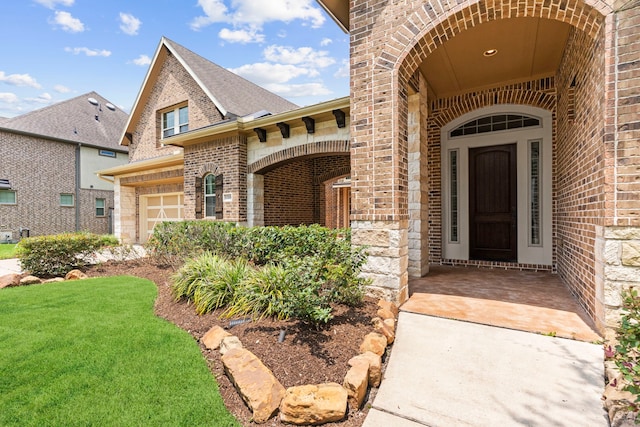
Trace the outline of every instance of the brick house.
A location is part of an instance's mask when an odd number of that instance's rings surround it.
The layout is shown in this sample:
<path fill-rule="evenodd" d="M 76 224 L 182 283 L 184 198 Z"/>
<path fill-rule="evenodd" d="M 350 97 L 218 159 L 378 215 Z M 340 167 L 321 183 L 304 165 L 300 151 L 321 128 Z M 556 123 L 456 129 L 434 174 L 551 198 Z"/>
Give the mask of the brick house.
<path fill-rule="evenodd" d="M 161 148 L 161 105 L 152 104 L 151 148 L 173 154 L 145 161 L 157 170 L 158 183 L 181 195 L 177 204 L 184 218 L 208 217 L 250 224 L 304 223 L 312 221 L 334 226 L 350 223 L 354 243 L 369 246 L 370 257 L 363 273 L 373 280 L 372 291 L 403 301 L 409 297 L 409 278 L 428 275 L 430 263 L 556 272 L 601 331 L 617 323 L 621 289 L 640 284 L 640 96 L 640 8 L 637 2 L 588 0 L 464 1 L 451 3 L 420 0 L 381 2 L 318 0 L 351 37 L 351 91 L 350 98 L 283 112 L 260 106 L 272 114 L 221 115 L 223 122 L 166 138 L 172 149 Z M 121 237 L 140 240 L 139 195 L 158 191 L 141 185 L 137 172 L 146 166 L 142 163 L 110 171 L 116 180 L 116 198 L 120 197 Z M 214 170 L 224 175 L 220 194 L 211 194 L 204 180 L 217 190 Z M 128 136 L 124 145 L 137 141 Z"/>
<path fill-rule="evenodd" d="M 348 98 L 301 108 L 211 62 L 167 38 L 163 38 L 157 49 L 120 142 L 129 148 L 130 164 L 100 171 L 100 176 L 115 180 L 115 234 L 126 242 L 145 242 L 158 220 L 202 219 L 230 221 L 249 225 L 322 224 L 347 227 L 350 201 L 348 184 L 349 164 Z"/>
<path fill-rule="evenodd" d="M 111 231 L 110 221 L 113 204 L 113 184 L 98 178 L 95 173 L 100 168 L 128 163 L 127 147 L 120 147 L 118 138 L 127 118 L 126 114 L 94 91 L 63 102 L 12 118 L 3 118 L 0 122 L 0 241 L 19 239 L 20 230 L 24 230 L 23 236 L 27 235 L 26 228 L 31 236 L 76 231 L 89 231 L 97 233 L 107 233 Z"/>

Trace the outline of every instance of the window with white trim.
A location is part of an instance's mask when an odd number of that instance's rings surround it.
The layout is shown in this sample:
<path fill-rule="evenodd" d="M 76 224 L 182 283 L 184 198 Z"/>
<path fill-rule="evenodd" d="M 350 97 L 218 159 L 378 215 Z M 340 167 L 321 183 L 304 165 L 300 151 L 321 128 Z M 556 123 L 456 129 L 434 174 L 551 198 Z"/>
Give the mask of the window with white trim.
<path fill-rule="evenodd" d="M 61 193 L 60 196 L 60 206 L 65 207 L 73 207 L 74 205 L 74 195 L 70 193 Z"/>
<path fill-rule="evenodd" d="M 216 218 L 216 188 L 215 181 L 216 183 L 215 175 L 211 174 L 207 174 L 204 179 L 204 189 L 205 211 L 205 217 L 210 218 Z"/>
<path fill-rule="evenodd" d="M 106 199 L 102 198 L 96 198 L 95 201 L 96 216 L 99 217 L 104 217 L 105 215 Z"/>
<path fill-rule="evenodd" d="M 17 201 L 16 195 L 16 191 L 14 190 L 0 190 L 0 205 L 15 205 Z"/>
<path fill-rule="evenodd" d="M 162 138 L 166 138 L 174 135 L 188 131 L 189 128 L 188 123 L 188 106 L 184 106 L 163 112 L 161 117 L 162 123 Z"/>

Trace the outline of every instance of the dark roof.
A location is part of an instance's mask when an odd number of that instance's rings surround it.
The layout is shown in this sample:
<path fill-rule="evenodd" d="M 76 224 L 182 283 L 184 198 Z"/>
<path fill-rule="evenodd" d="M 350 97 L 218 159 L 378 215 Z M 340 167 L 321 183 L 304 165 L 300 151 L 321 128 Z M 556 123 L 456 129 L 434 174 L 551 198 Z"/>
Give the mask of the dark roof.
<path fill-rule="evenodd" d="M 91 92 L 86 94 L 64 101 L 18 116 L 0 121 L 0 128 L 18 131 L 53 138 L 104 148 L 122 151 L 128 149 L 119 145 L 119 138 L 126 123 L 128 115 L 95 92 Z M 89 98 L 94 98 L 99 104 L 95 105 L 89 102 Z"/>
<path fill-rule="evenodd" d="M 266 110 L 273 114 L 287 111 L 298 108 L 297 105 L 247 80 L 220 66 L 208 60 L 186 48 L 165 37 L 162 39 L 169 49 L 174 51 L 189 69 L 195 79 L 199 81 L 214 103 L 225 111 L 227 116 L 244 116 L 262 110 Z"/>

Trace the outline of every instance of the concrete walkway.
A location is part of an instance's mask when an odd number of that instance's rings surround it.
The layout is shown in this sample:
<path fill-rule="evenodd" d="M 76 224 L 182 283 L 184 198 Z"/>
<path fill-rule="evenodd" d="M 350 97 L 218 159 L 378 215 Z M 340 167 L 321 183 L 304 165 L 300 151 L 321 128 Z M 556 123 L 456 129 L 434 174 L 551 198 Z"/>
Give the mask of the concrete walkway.
<path fill-rule="evenodd" d="M 4 260 L 0 260 L 0 277 L 10 274 L 21 274 L 22 270 L 18 259 L 6 259 Z"/>
<path fill-rule="evenodd" d="M 502 328 L 405 312 L 400 312 L 396 338 L 382 383 L 363 427 L 470 426 L 607 426 L 608 422 L 601 399 L 604 386 L 602 346 L 594 344 Z"/>

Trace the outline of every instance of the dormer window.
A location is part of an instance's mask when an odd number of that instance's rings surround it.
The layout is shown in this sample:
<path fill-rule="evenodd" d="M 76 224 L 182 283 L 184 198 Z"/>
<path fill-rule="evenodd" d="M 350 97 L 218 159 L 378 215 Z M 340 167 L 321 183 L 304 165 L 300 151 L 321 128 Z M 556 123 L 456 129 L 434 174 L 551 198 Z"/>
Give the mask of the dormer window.
<path fill-rule="evenodd" d="M 162 133 L 163 139 L 174 135 L 188 131 L 188 106 L 183 106 L 162 113 Z"/>

